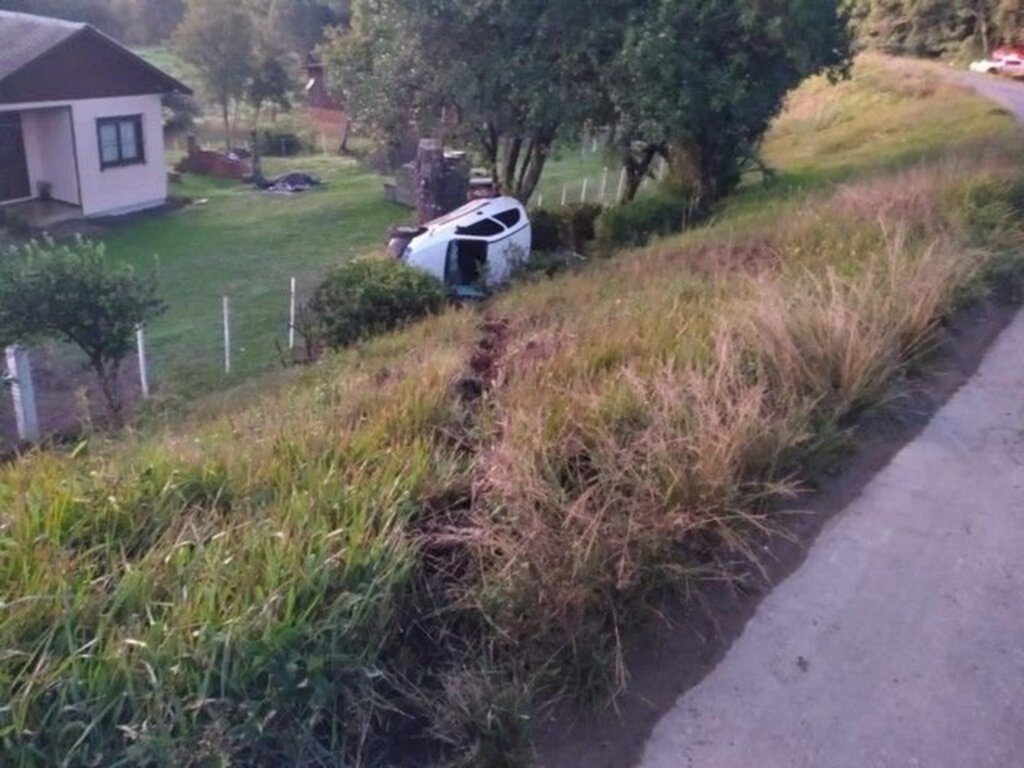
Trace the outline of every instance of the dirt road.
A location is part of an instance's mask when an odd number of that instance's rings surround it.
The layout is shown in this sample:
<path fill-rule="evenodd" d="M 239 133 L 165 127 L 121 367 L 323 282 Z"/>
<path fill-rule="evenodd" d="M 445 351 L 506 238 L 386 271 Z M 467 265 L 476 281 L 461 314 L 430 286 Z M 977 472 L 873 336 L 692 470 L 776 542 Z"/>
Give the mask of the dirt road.
<path fill-rule="evenodd" d="M 658 724 L 647 743 L 638 768 L 878 768 L 901 766 L 944 768 L 1024 766 L 1024 314 L 1019 314 L 991 349 L 977 374 L 852 502 L 828 524 L 801 567 L 767 597 L 723 660 L 701 683 L 684 694 Z M 1024 86 L 984 77 L 969 77 L 967 83 L 1024 119 Z"/>

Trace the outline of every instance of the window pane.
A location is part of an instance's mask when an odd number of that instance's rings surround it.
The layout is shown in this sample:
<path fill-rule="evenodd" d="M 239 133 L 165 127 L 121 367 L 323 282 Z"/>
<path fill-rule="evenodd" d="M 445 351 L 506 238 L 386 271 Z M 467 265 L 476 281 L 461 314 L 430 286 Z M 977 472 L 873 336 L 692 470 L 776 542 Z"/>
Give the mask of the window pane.
<path fill-rule="evenodd" d="M 465 227 L 457 227 L 455 231 L 459 234 L 482 237 L 491 236 L 503 233 L 504 229 L 500 224 L 490 219 L 483 219 L 475 223 Z"/>
<path fill-rule="evenodd" d="M 136 122 L 133 120 L 127 120 L 119 124 L 120 131 L 121 153 L 122 160 L 134 160 L 138 158 L 138 139 L 136 131 Z"/>
<path fill-rule="evenodd" d="M 493 217 L 506 226 L 510 228 L 519 223 L 521 217 L 519 209 L 510 209 L 498 214 Z"/>
<path fill-rule="evenodd" d="M 101 158 L 103 163 L 112 163 L 116 162 L 120 159 L 117 126 L 113 124 L 101 124 L 99 130 L 100 134 Z"/>

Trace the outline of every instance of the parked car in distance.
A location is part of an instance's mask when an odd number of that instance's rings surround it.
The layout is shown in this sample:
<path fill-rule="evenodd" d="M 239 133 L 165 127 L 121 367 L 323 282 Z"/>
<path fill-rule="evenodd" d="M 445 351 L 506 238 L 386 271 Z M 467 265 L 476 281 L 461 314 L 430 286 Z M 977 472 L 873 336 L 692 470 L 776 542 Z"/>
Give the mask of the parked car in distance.
<path fill-rule="evenodd" d="M 999 74 L 1000 62 L 993 59 L 982 59 L 972 62 L 969 66 L 970 71 L 982 74 L 990 74 L 992 75 Z"/>
<path fill-rule="evenodd" d="M 973 72 L 1011 77 L 1024 77 L 1024 49 L 1015 47 L 1005 47 L 994 50 L 989 58 L 971 62 L 970 69 Z"/>

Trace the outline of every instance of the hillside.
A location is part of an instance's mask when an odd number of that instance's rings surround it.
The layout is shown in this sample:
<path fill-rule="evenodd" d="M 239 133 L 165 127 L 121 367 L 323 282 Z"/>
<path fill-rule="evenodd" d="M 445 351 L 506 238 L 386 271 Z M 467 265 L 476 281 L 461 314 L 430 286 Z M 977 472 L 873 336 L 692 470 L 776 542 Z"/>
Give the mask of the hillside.
<path fill-rule="evenodd" d="M 38 452 L 0 470 L 0 687 L 0 763 L 7 765 L 375 765 L 398 761 L 503 767 L 529 764 L 531 720 L 553 701 L 598 702 L 626 682 L 622 650 L 641 623 L 706 580 L 728 578 L 757 557 L 748 546 L 754 533 L 785 530 L 770 503 L 797 493 L 814 463 L 853 441 L 858 418 L 898 391 L 908 372 L 941 351 L 939 329 L 958 309 L 1017 286 L 1024 186 L 1016 129 L 1008 115 L 912 63 L 865 57 L 847 83 L 810 82 L 794 95 L 764 149 L 779 174 L 769 187 L 753 176 L 707 227 L 602 259 L 555 279 L 523 282 L 482 309 L 456 310 L 338 355 L 311 369 L 279 373 L 197 405 L 188 415 L 112 442 L 96 436 L 69 452 Z"/>

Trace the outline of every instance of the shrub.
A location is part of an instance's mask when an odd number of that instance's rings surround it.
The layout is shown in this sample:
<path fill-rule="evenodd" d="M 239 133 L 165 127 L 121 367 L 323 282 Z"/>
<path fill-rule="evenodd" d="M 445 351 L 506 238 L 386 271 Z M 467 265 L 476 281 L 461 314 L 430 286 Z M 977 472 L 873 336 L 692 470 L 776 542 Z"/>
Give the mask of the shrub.
<path fill-rule="evenodd" d="M 682 193 L 663 186 L 655 193 L 638 198 L 628 203 L 605 210 L 596 221 L 596 233 L 599 240 L 603 243 L 611 245 L 641 245 L 646 243 L 652 236 L 680 231 L 688 203 Z"/>
<path fill-rule="evenodd" d="M 352 261 L 335 269 L 316 290 L 308 305 L 324 343 L 335 350 L 371 335 L 391 330 L 404 324 L 440 310 L 445 300 L 443 286 L 429 275 L 398 262 L 374 259 Z"/>
<path fill-rule="evenodd" d="M 155 278 L 151 275 L 140 275 L 131 266 L 109 262 L 102 244 L 79 238 L 67 244 L 58 244 L 49 238 L 9 250 L 0 263 L 0 338 L 27 343 L 39 339 L 56 339 L 76 345 L 86 356 L 97 378 L 112 415 L 119 420 L 122 404 L 119 375 L 122 363 L 135 349 L 135 329 L 164 312 L 164 304 L 157 296 Z"/>
<path fill-rule="evenodd" d="M 533 246 L 534 251 L 556 251 L 560 249 L 568 249 L 579 252 L 585 244 L 595 239 L 595 222 L 602 213 L 603 207 L 595 203 L 578 203 L 566 206 L 556 211 L 537 209 L 530 214 L 532 228 Z"/>
<path fill-rule="evenodd" d="M 548 252 L 556 251 L 561 247 L 560 226 L 560 219 L 555 212 L 545 209 L 538 208 L 530 212 L 530 218 L 532 230 L 532 247 L 533 251 Z"/>
<path fill-rule="evenodd" d="M 579 203 L 564 207 L 560 213 L 561 225 L 561 234 L 564 246 L 575 251 L 581 250 L 584 244 L 591 241 L 595 238 L 595 222 L 604 210 L 600 204 L 592 203 Z"/>
<path fill-rule="evenodd" d="M 259 155 L 265 156 L 276 157 L 293 156 L 301 153 L 305 147 L 302 140 L 296 133 L 280 131 L 264 130 L 257 134 L 256 149 Z"/>

